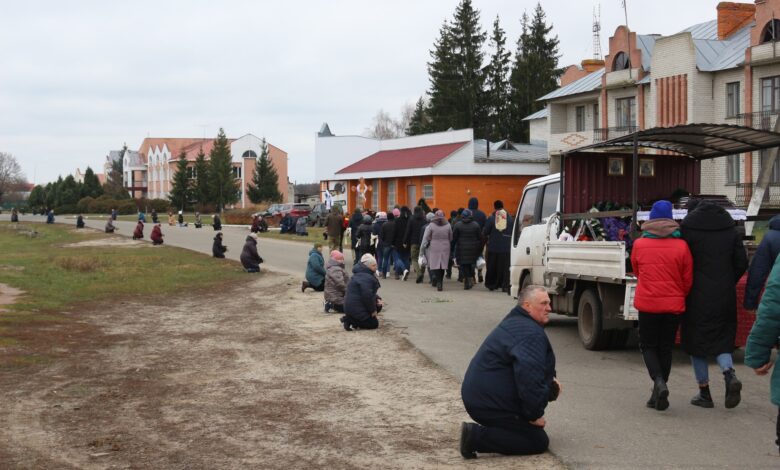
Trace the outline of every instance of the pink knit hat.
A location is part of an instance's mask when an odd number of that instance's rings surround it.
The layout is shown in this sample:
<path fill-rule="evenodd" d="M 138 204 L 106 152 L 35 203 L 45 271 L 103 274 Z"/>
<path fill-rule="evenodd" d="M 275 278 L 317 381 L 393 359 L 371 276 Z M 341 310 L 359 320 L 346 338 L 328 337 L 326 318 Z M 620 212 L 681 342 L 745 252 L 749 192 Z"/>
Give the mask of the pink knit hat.
<path fill-rule="evenodd" d="M 392 212 L 395 218 L 399 217 L 401 213 L 399 209 L 398 208 L 394 208 Z"/>
<path fill-rule="evenodd" d="M 330 258 L 336 260 L 334 261 L 343 262 L 344 260 L 344 255 L 338 250 L 332 250 L 330 254 Z"/>

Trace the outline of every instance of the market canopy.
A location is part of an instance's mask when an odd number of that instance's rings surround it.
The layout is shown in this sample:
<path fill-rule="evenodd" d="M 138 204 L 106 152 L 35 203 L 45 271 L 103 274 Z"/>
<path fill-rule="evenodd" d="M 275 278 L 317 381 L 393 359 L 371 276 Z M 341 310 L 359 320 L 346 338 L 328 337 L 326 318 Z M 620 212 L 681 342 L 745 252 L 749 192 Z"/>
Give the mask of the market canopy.
<path fill-rule="evenodd" d="M 659 127 L 643 130 L 571 150 L 565 153 L 589 151 L 607 151 L 632 153 L 635 142 L 638 148 L 647 148 L 674 152 L 697 160 L 701 160 L 761 150 L 780 146 L 780 133 L 741 126 L 720 124 L 687 124 L 671 127 Z"/>

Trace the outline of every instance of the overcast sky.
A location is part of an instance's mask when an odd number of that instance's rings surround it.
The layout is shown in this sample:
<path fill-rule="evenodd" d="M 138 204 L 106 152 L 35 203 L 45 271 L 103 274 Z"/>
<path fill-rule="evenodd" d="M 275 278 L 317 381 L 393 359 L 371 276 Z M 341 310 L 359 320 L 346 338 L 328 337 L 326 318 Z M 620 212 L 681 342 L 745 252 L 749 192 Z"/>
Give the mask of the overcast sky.
<path fill-rule="evenodd" d="M 300 183 L 313 181 L 314 135 L 325 121 L 336 135 L 363 133 L 380 107 L 396 116 L 404 103 L 413 103 L 428 87 L 426 62 L 443 20 L 451 18 L 459 0 L 203 1 L 31 1 L 4 2 L 0 19 L 0 150 L 17 156 L 30 182 L 43 183 L 90 165 L 99 172 L 108 151 L 126 144 L 136 150 L 145 137 L 214 137 L 221 126 L 230 138 L 252 133 L 289 152 L 289 178 Z M 672 34 L 691 25 L 716 18 L 716 0 L 628 0 L 628 26 L 640 33 Z M 579 0 L 541 0 L 560 42 L 561 65 L 576 63 L 592 55 L 592 9 L 595 2 Z M 537 1 L 515 0 L 473 0 L 486 30 L 499 14 L 512 51 L 520 29 L 519 20 L 524 10 L 532 11 Z M 620 0 L 601 0 L 602 48 L 606 53 L 609 37 L 624 19 Z"/>

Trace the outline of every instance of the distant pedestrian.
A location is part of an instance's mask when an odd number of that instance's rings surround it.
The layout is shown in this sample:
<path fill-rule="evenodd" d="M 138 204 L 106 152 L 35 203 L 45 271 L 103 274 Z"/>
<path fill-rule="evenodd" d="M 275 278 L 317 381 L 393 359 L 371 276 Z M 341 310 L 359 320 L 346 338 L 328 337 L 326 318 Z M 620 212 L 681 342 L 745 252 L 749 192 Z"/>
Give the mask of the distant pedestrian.
<path fill-rule="evenodd" d="M 392 263 L 394 249 L 393 244 L 395 229 L 395 217 L 394 212 L 388 212 L 386 215 L 386 220 L 382 225 L 378 236 L 379 244 L 382 250 L 381 252 L 382 260 L 380 263 L 383 269 L 381 273 L 382 277 L 385 278 L 390 275 L 390 267 Z"/>
<path fill-rule="evenodd" d="M 493 203 L 495 211 L 487 220 L 483 229 L 483 236 L 487 244 L 485 286 L 491 291 L 499 289 L 508 294 L 510 283 L 509 275 L 512 228 L 512 218 L 507 212 L 501 199 Z"/>
<path fill-rule="evenodd" d="M 359 208 L 355 208 L 351 216 L 349 221 L 351 245 L 352 252 L 353 258 L 353 264 L 357 263 L 360 257 L 357 253 L 356 249 L 358 236 L 358 230 L 360 226 L 363 222 L 363 215 Z"/>
<path fill-rule="evenodd" d="M 109 216 L 106 223 L 105 228 L 105 233 L 114 233 L 116 229 L 116 227 L 114 226 L 112 217 Z"/>
<path fill-rule="evenodd" d="M 306 288 L 311 288 L 316 291 L 323 291 L 325 284 L 325 277 L 326 273 L 322 251 L 322 243 L 318 242 L 315 242 L 312 249 L 310 250 L 305 274 L 305 279 L 302 283 L 301 288 L 301 292 L 305 292 Z"/>
<path fill-rule="evenodd" d="M 155 245 L 160 245 L 164 243 L 163 239 L 163 235 L 161 231 L 161 224 L 157 223 L 159 224 L 155 224 L 150 235 L 150 238 L 154 246 Z"/>
<path fill-rule="evenodd" d="M 418 262 L 423 272 L 427 269 L 428 271 L 430 284 L 434 286 L 434 280 L 433 273 L 429 267 L 428 254 L 429 242 L 426 242 L 429 231 L 429 227 L 435 216 L 435 212 L 430 212 L 425 214 L 425 223 L 421 228 L 421 239 L 420 254 L 418 258 Z M 424 281 L 418 277 L 417 283 L 421 283 Z"/>
<path fill-rule="evenodd" d="M 224 246 L 222 242 L 223 240 L 223 236 L 222 232 L 217 232 L 213 240 L 212 253 L 214 258 L 226 258 L 224 253 L 228 250 L 226 246 Z"/>
<path fill-rule="evenodd" d="M 114 208 L 112 208 L 111 211 L 111 217 L 113 221 L 116 221 L 117 219 L 117 210 Z"/>
<path fill-rule="evenodd" d="M 410 266 L 410 248 L 405 242 L 407 231 L 411 216 L 411 212 L 408 207 L 404 206 L 399 209 L 394 209 L 394 216 L 398 210 L 396 217 L 396 223 L 393 240 L 394 254 L 393 262 L 396 274 L 396 280 L 400 278 L 405 281 L 408 279 Z"/>
<path fill-rule="evenodd" d="M 681 337 L 684 350 L 690 355 L 700 392 L 691 400 L 691 404 L 708 408 L 713 406 L 708 384 L 708 357 L 714 356 L 723 373 L 726 387 L 725 408 L 734 408 L 740 403 L 742 384 L 735 374 L 732 355 L 735 345 L 737 327 L 736 300 L 736 285 L 747 268 L 747 258 L 741 237 L 730 214 L 721 206 L 705 201 L 698 204 L 694 201 L 681 225 L 683 239 L 687 242 L 693 257 L 693 285 L 686 301 L 686 313 L 682 319 Z"/>
<path fill-rule="evenodd" d="M 143 234 L 144 225 L 143 221 L 139 220 L 137 224 L 133 233 L 133 240 L 139 239 L 143 239 L 144 235 Z"/>
<path fill-rule="evenodd" d="M 353 276 L 347 286 L 344 308 L 345 314 L 340 320 L 345 330 L 350 331 L 357 329 L 376 329 L 379 325 L 377 317 L 383 306 L 382 298 L 377 295 L 380 284 L 375 275 L 377 267 L 376 259 L 372 255 L 368 254 L 362 256 L 359 263 L 353 267 Z"/>
<path fill-rule="evenodd" d="M 47 214 L 46 224 L 53 224 L 55 221 L 54 213 L 53 209 L 50 209 Z"/>
<path fill-rule="evenodd" d="M 642 224 L 642 237 L 634 242 L 631 257 L 631 265 L 637 278 L 634 305 L 639 312 L 639 326 L 640 348 L 647 369 L 654 386 L 646 406 L 664 411 L 669 406 L 667 385 L 672 365 L 672 353 L 680 317 L 685 311 L 685 301 L 693 281 L 693 260 L 687 244 L 681 239 L 680 226 L 673 218 L 672 204 L 667 201 L 659 201 L 652 205 L 649 220 Z"/>
<path fill-rule="evenodd" d="M 240 256 L 240 260 L 245 270 L 249 273 L 256 273 L 260 272 L 260 265 L 263 261 L 262 257 L 259 255 L 257 247 L 257 234 L 250 233 L 247 237 Z"/>
<path fill-rule="evenodd" d="M 371 254 L 372 244 L 371 246 L 373 228 L 371 216 L 367 214 L 363 217 L 362 224 L 358 227 L 357 239 L 356 256 L 359 258 L 366 254 Z"/>
<path fill-rule="evenodd" d="M 196 211 L 195 214 L 195 219 L 194 226 L 197 230 L 198 229 L 202 228 L 202 219 L 200 213 Z"/>
<path fill-rule="evenodd" d="M 766 375 L 773 366 L 772 355 L 772 350 L 776 348 L 780 337 L 780 258 L 777 258 L 773 264 L 764 293 L 759 306 L 756 320 L 751 330 L 746 344 L 744 360 L 745 365 L 754 369 L 756 374 L 760 376 Z M 776 444 L 780 450 L 780 368 L 775 367 L 771 377 L 771 402 L 778 407 L 778 416 L 776 422 Z"/>
<path fill-rule="evenodd" d="M 473 219 L 479 226 L 481 232 L 484 228 L 487 220 L 487 216 L 483 211 L 479 209 L 479 202 L 477 197 L 471 197 L 468 203 L 468 207 L 470 211 L 471 209 Z M 477 282 L 481 283 L 484 281 L 482 268 L 477 268 Z M 482 247 L 481 246 L 479 256 L 481 257 L 483 253 Z"/>
<path fill-rule="evenodd" d="M 753 257 L 748 270 L 748 275 L 743 304 L 744 308 L 754 314 L 759 302 L 760 295 L 769 274 L 780 252 L 780 214 L 769 220 L 769 230 L 766 231 L 758 248 Z"/>
<path fill-rule="evenodd" d="M 344 313 L 344 301 L 346 293 L 346 288 L 349 281 L 349 276 L 345 268 L 343 253 L 337 250 L 332 250 L 330 254 L 330 258 L 327 263 L 324 289 L 325 305 L 325 312 L 328 313 L 332 310 L 340 313 Z"/>
<path fill-rule="evenodd" d="M 439 291 L 443 291 L 443 281 L 450 257 L 450 249 L 453 238 L 452 228 L 445 218 L 443 211 L 439 210 L 435 215 L 426 230 L 423 242 L 427 262 L 432 281 Z"/>
<path fill-rule="evenodd" d="M 419 205 L 414 208 L 412 216 L 407 225 L 404 244 L 410 251 L 410 258 L 412 271 L 416 273 L 416 283 L 422 283 L 424 274 L 424 268 L 419 265 L 420 247 L 422 243 L 422 238 L 423 234 L 422 227 L 426 225 L 425 212 L 423 208 Z M 421 202 L 425 202 L 423 198 Z"/>
<path fill-rule="evenodd" d="M 158 215 L 155 209 L 153 208 L 151 211 L 151 216 L 153 224 L 155 224 L 159 223 L 159 220 Z"/>
<path fill-rule="evenodd" d="M 477 222 L 473 220 L 471 209 L 465 209 L 462 214 L 461 220 L 455 224 L 453 231 L 453 241 L 455 245 L 455 259 L 463 276 L 464 289 L 468 290 L 472 288 L 476 263 L 482 251 L 482 232 Z"/>
<path fill-rule="evenodd" d="M 85 226 L 85 224 L 83 216 L 80 213 L 77 217 L 76 222 L 76 228 L 79 229 L 83 229 Z"/>
<path fill-rule="evenodd" d="M 218 231 L 222 230 L 222 226 L 220 216 L 217 214 L 213 214 L 212 217 L 212 226 L 214 231 Z"/>
<path fill-rule="evenodd" d="M 343 233 L 343 218 L 339 210 L 338 206 L 333 206 L 328 215 L 325 222 L 329 251 L 337 250 L 340 246 Z"/>

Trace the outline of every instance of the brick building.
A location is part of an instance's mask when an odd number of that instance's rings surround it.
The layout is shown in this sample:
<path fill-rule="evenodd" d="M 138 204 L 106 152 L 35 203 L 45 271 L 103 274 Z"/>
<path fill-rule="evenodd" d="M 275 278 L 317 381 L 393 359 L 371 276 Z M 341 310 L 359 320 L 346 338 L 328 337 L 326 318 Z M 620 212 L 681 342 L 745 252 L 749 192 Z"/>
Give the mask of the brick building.
<path fill-rule="evenodd" d="M 379 140 L 356 136 L 334 136 L 326 124 L 317 136 L 315 146 L 315 169 L 322 191 L 328 190 L 336 201 L 342 201 L 350 211 L 357 206 L 361 188 L 365 195 L 365 208 L 377 211 L 389 209 L 396 205 L 413 207 L 422 196 L 430 206 L 448 211 L 466 206 L 470 197 L 477 197 L 480 201 L 480 207 L 489 212 L 495 199 L 503 200 L 507 207 L 516 207 L 526 183 L 534 178 L 548 173 L 549 162 L 544 146 L 514 144 L 508 141 L 492 143 L 484 140 L 474 140 L 472 129 L 435 133 L 395 139 Z"/>
<path fill-rule="evenodd" d="M 532 139 L 547 139 L 553 172 L 558 170 L 560 152 L 651 127 L 666 127 L 690 123 L 712 123 L 750 126 L 771 130 L 780 112 L 780 54 L 776 51 L 780 35 L 780 0 L 757 0 L 753 3 L 721 2 L 713 6 L 716 19 L 695 24 L 678 33 L 669 36 L 637 34 L 621 24 L 609 40 L 609 48 L 602 67 L 595 71 L 591 60 L 564 76 L 560 88 L 540 98 L 546 105 L 545 109 L 526 118 L 531 125 Z M 760 169 L 763 152 L 754 152 L 701 162 L 701 193 L 724 194 L 741 206 L 747 204 Z M 769 202 L 780 203 L 780 165 L 774 165 Z"/>

